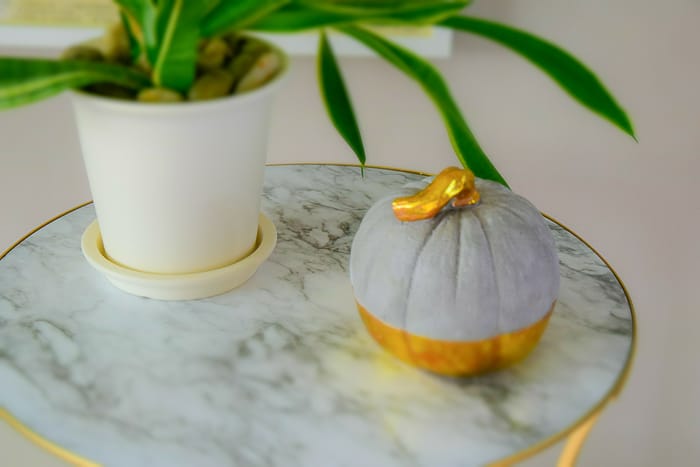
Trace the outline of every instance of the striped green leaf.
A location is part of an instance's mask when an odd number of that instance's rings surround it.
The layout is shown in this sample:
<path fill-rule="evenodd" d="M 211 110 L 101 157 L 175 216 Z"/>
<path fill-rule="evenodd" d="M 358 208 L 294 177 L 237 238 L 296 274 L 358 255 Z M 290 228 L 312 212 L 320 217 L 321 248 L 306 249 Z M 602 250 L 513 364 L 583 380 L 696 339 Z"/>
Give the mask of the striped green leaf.
<path fill-rule="evenodd" d="M 130 55 L 132 62 L 136 62 L 144 51 L 145 51 L 144 46 L 139 39 L 135 25 L 123 11 L 120 15 L 121 20 L 128 38 L 129 44 Z"/>
<path fill-rule="evenodd" d="M 205 15 L 209 12 L 214 2 L 210 0 L 199 0 L 195 1 L 181 0 L 159 0 L 157 9 L 156 30 L 158 41 L 157 55 L 153 64 L 153 80 L 157 85 L 185 92 L 191 87 L 195 77 L 198 44 L 200 35 L 200 23 Z"/>
<path fill-rule="evenodd" d="M 463 1 L 433 0 L 401 1 L 389 6 L 386 1 L 374 2 L 366 2 L 353 6 L 351 2 L 335 4 L 315 0 L 302 4 L 293 4 L 277 10 L 251 25 L 251 29 L 267 32 L 278 33 L 287 33 L 334 26 L 351 25 L 363 22 L 368 23 L 390 25 L 409 25 L 416 26 L 434 23 L 453 15 L 460 11 L 467 2 Z"/>
<path fill-rule="evenodd" d="M 145 51 L 151 63 L 155 61 L 157 53 L 156 14 L 156 8 L 153 0 L 115 0 L 115 3 L 119 5 L 123 14 L 130 20 L 124 24 L 127 29 L 139 43 L 139 48 Z"/>
<path fill-rule="evenodd" d="M 271 14 L 282 7 L 290 3 L 293 0 L 248 0 L 226 1 L 224 0 L 205 17 L 202 26 L 202 36 L 209 37 L 217 35 L 230 30 L 239 30 L 247 28 L 250 25 Z"/>
<path fill-rule="evenodd" d="M 119 65 L 103 63 L 78 61 L 60 61 L 41 59 L 0 58 L 0 109 L 15 107 L 49 97 L 70 88 L 76 88 L 95 83 L 113 83 L 134 89 L 138 89 L 148 86 L 150 82 L 148 78 L 141 73 Z"/>
<path fill-rule="evenodd" d="M 553 79 L 576 100 L 586 107 L 609 121 L 634 138 L 635 136 L 632 124 L 626 113 L 592 71 L 574 57 L 557 46 L 530 34 L 504 25 L 476 18 L 459 16 L 443 20 L 442 25 L 459 30 L 476 34 L 495 41 L 507 47 L 521 55 L 537 66 Z"/>
<path fill-rule="evenodd" d="M 365 165 L 366 157 L 365 150 L 351 101 L 330 43 L 325 32 L 321 32 L 318 55 L 318 76 L 322 97 L 330 118 L 336 129 L 355 153 L 361 164 Z"/>
<path fill-rule="evenodd" d="M 342 27 L 341 31 L 362 43 L 390 62 L 419 83 L 436 105 L 445 123 L 452 144 L 457 156 L 465 167 L 470 168 L 474 173 L 478 177 L 495 181 L 507 186 L 505 180 L 493 165 L 476 140 L 440 73 L 428 62 L 409 51 L 369 31 L 356 27 Z"/>
<path fill-rule="evenodd" d="M 262 18 L 251 24 L 250 28 L 257 31 L 276 33 L 290 33 L 297 32 L 329 26 L 334 26 L 346 24 L 353 22 L 353 19 L 347 15 L 314 10 L 296 5 L 292 5 L 280 9 L 269 15 Z"/>
<path fill-rule="evenodd" d="M 425 12 L 442 12 L 439 14 L 450 16 L 461 11 L 469 4 L 471 0 L 297 0 L 296 3 L 302 6 L 320 11 L 324 11 L 356 16 L 384 16 L 388 18 L 394 15 L 405 15 L 416 14 L 419 20 L 425 19 Z"/>

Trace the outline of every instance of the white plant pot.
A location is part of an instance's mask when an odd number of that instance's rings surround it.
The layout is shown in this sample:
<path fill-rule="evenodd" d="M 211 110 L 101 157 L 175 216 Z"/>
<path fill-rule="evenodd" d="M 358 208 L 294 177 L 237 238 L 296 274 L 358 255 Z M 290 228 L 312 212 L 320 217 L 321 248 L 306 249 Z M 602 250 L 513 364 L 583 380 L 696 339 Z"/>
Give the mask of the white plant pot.
<path fill-rule="evenodd" d="M 155 274 L 191 274 L 226 267 L 244 258 L 255 249 L 258 230 L 270 113 L 274 97 L 282 81 L 280 75 L 262 88 L 242 95 L 198 103 L 148 104 L 111 99 L 80 92 L 72 94 L 84 160 L 97 215 L 105 255 L 109 261 L 128 269 Z"/>

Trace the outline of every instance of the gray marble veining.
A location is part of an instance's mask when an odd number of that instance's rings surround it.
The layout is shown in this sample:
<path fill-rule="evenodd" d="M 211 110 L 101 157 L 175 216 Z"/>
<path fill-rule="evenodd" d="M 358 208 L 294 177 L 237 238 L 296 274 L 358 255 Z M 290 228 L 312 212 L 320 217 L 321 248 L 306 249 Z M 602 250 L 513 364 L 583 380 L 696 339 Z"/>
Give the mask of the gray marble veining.
<path fill-rule="evenodd" d="M 204 300 L 187 302 L 160 302 L 130 296 L 113 287 L 87 264 L 80 251 L 80 234 L 95 216 L 91 205 L 66 215 L 30 236 L 0 261 L 0 404 L 30 428 L 67 449 L 106 466 L 382 466 L 476 466 L 514 454 L 565 429 L 603 400 L 617 381 L 629 357 L 633 336 L 631 311 L 622 288 L 605 264 L 584 244 L 556 224 L 551 225 L 560 252 L 562 283 L 560 298 L 547 332 L 531 357 L 515 368 L 481 377 L 461 380 L 437 377 L 408 367 L 382 351 L 365 331 L 357 313 L 347 275 L 347 262 L 353 235 L 368 207 L 377 199 L 420 176 L 370 168 L 363 179 L 358 168 L 334 166 L 285 166 L 267 168 L 263 210 L 276 224 L 280 238 L 274 254 L 248 283 L 234 292 Z"/>

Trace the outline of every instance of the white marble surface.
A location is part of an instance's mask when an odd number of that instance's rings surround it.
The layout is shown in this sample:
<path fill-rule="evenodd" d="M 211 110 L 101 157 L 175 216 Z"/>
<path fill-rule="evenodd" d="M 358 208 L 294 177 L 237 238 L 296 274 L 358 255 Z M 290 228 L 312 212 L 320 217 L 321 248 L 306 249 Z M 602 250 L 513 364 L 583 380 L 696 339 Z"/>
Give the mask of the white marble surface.
<path fill-rule="evenodd" d="M 358 169 L 333 166 L 269 167 L 263 209 L 277 225 L 280 243 L 270 259 L 246 286 L 232 293 L 196 302 L 158 302 L 129 296 L 112 287 L 86 264 L 79 249 L 80 233 L 94 217 L 92 207 L 83 208 L 47 226 L 23 242 L 0 261 L 0 404 L 37 433 L 84 457 L 109 466 L 155 465 L 172 466 L 476 466 L 513 454 L 567 428 L 605 398 L 618 379 L 629 356 L 632 340 L 631 312 L 619 283 L 598 257 L 568 232 L 552 224 L 561 257 L 562 286 L 560 301 L 540 345 L 529 359 L 513 369 L 483 377 L 461 380 L 439 378 L 403 365 L 382 351 L 365 332 L 355 309 L 346 269 L 352 235 L 372 201 L 418 176 L 370 169 L 362 179 Z"/>

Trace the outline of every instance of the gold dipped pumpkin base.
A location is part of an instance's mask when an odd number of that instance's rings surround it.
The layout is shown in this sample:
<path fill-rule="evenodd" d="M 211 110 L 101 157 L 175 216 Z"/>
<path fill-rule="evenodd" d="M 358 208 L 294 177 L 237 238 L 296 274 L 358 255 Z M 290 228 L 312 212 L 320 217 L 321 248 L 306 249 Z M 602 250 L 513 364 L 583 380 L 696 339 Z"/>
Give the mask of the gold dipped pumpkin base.
<path fill-rule="evenodd" d="M 554 308 L 554 304 L 543 318 L 530 326 L 513 332 L 478 341 L 470 341 L 462 342 L 437 340 L 415 335 L 387 324 L 377 318 L 357 302 L 360 315 L 370 335 L 391 354 L 403 361 L 414 366 L 440 374 L 450 376 L 468 376 L 504 368 L 522 360 L 535 348 L 546 328 Z"/>

